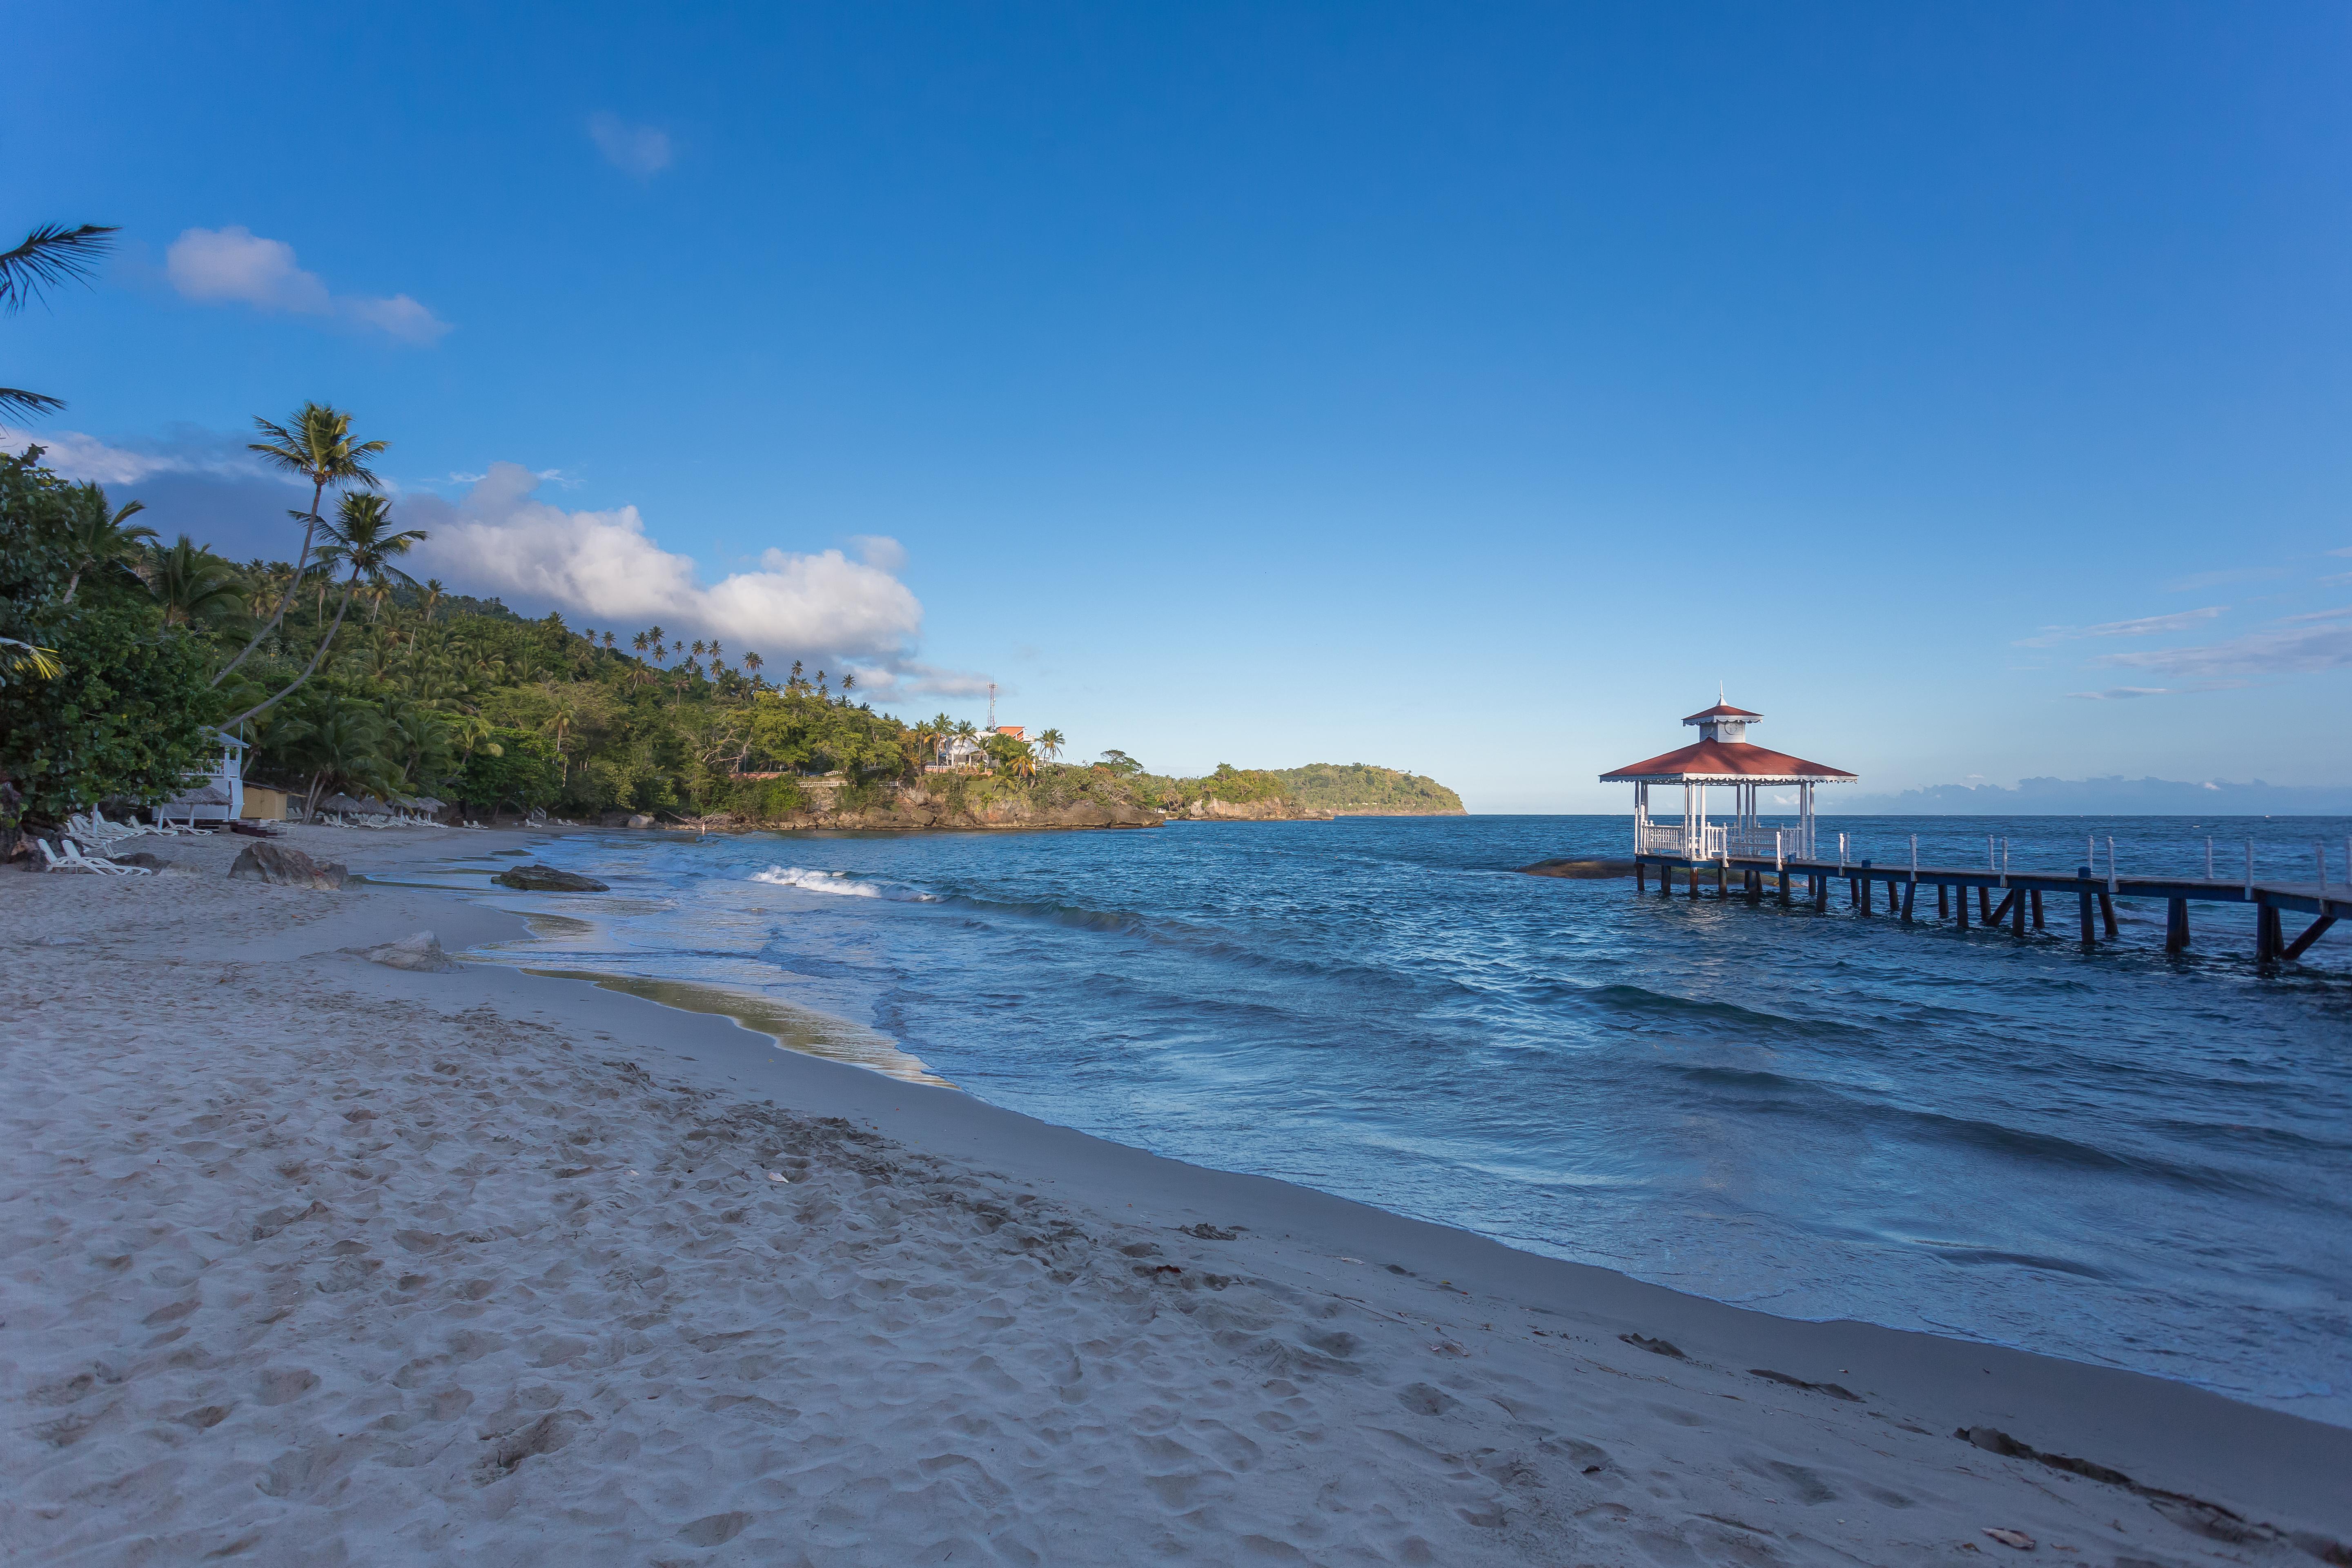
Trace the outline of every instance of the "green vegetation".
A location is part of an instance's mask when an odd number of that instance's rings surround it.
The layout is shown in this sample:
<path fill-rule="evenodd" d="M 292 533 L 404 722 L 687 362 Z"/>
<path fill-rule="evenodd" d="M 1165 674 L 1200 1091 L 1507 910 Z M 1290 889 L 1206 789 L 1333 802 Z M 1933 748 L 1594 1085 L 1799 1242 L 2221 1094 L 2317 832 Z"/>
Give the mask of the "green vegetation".
<path fill-rule="evenodd" d="M 313 403 L 282 425 L 259 420 L 256 453 L 314 487 L 293 562 L 230 563 L 184 535 L 167 545 L 95 484 L 69 485 L 39 465 L 39 448 L 0 460 L 0 772 L 24 794 L 19 816 L 42 825 L 94 804 L 144 805 L 174 792 L 208 750 L 208 728 L 226 728 L 247 742 L 247 779 L 287 789 L 308 810 L 330 794 L 439 797 L 480 815 L 541 810 L 577 819 L 614 811 L 781 823 L 856 813 L 913 813 L 926 822 L 1031 821 L 1065 807 L 1105 807 L 1120 822 L 1218 803 L 1266 808 L 1460 810 L 1457 797 L 1429 781 L 1365 765 L 1264 772 L 1221 765 L 1205 779 L 1162 778 L 1118 750 L 1088 763 L 1063 763 L 1064 735 L 1048 728 L 1029 743 L 940 715 L 908 724 L 856 699 L 856 679 L 793 666 L 781 684 L 767 679 L 758 652 L 730 656 L 719 640 L 675 640 L 659 626 L 628 633 L 570 627 L 558 614 L 535 620 L 409 576 L 398 563 L 425 534 L 404 526 L 367 466 L 386 444 L 357 438 L 344 413 Z M 927 769 L 956 737 L 977 741 L 981 765 L 953 774 Z"/>
<path fill-rule="evenodd" d="M 1457 793 L 1427 777 L 1360 763 L 1353 764 L 1321 763 L 1269 772 L 1263 776 L 1278 781 L 1281 792 L 1300 806 L 1346 813 L 1458 814 L 1465 810 Z"/>
<path fill-rule="evenodd" d="M 19 458 L 0 454 L 0 653 L 9 656 L 0 673 L 0 779 L 12 783 L 22 800 L 0 822 L 0 830 L 13 831 L 19 817 L 47 822 L 111 798 L 153 799 L 169 790 L 206 747 L 205 727 L 213 705 L 205 683 L 208 659 L 201 637 L 184 627 L 168 625 L 163 607 L 116 555 L 95 560 L 76 548 L 77 526 L 87 497 L 38 465 L 36 447 Z"/>

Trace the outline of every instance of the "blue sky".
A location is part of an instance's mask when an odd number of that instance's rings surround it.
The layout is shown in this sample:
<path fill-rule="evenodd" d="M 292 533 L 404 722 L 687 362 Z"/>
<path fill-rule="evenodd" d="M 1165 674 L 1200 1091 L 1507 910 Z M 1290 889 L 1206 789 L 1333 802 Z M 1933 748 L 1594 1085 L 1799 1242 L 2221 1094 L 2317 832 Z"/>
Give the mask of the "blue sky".
<path fill-rule="evenodd" d="M 236 466 L 247 422 L 320 397 L 395 445 L 385 468 L 444 580 L 594 626 L 725 632 L 730 646 L 857 669 L 905 710 L 979 715 L 978 683 L 1002 683 L 1001 715 L 1173 770 L 1363 759 L 1435 773 L 1488 810 L 1620 809 L 1592 774 L 1682 742 L 1678 717 L 1727 693 L 1769 718 L 1753 738 L 1864 773 L 1867 789 L 2102 773 L 2329 784 L 2352 780 L 2352 405 L 2351 10 L 2134 5 L 2042 6 L 867 6 L 662 16 L 640 7 L 77 7 L 48 13 L 0 110 L 1 223 L 115 222 L 125 243 L 97 285 L 0 323 L 0 380 L 70 400 L 38 433 L 113 492 L 234 554 L 291 554 L 283 494 Z"/>

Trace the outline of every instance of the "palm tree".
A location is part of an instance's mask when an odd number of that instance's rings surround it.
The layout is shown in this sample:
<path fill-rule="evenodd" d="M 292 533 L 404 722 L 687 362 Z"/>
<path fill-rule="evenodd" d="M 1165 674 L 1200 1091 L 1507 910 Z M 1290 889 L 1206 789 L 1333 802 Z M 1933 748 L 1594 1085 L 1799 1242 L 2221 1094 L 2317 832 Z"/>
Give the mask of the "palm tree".
<path fill-rule="evenodd" d="M 1034 742 L 1037 751 L 1049 762 L 1058 759 L 1066 745 L 1066 736 L 1056 728 L 1050 728 L 1040 732 Z"/>
<path fill-rule="evenodd" d="M 616 646 L 616 636 L 612 630 L 606 630 L 602 637 L 603 646 L 606 651 L 613 651 Z"/>
<path fill-rule="evenodd" d="M 307 513 L 290 513 L 305 523 L 303 543 L 294 566 L 295 579 L 271 616 L 238 655 L 212 678 L 215 687 L 240 664 L 282 620 L 310 557 L 311 547 L 317 530 L 324 524 L 318 510 L 326 487 L 360 485 L 372 490 L 380 483 L 366 461 L 388 449 L 385 441 L 355 442 L 351 438 L 350 415 L 328 405 L 308 401 L 282 426 L 257 417 L 254 426 L 267 439 L 247 445 L 267 465 L 314 481 L 314 499 Z"/>
<path fill-rule="evenodd" d="M 16 314 L 48 286 L 84 279 L 111 245 L 115 226 L 84 225 L 70 228 L 58 225 L 41 225 L 16 247 L 0 254 L 0 314 Z M 36 416 L 61 409 L 65 405 L 58 397 L 0 386 L 0 415 Z"/>
<path fill-rule="evenodd" d="M 142 559 L 143 577 L 152 596 L 163 608 L 166 626 L 194 626 L 243 609 L 242 586 L 234 567 L 194 544 L 187 534 L 182 534 L 170 549 L 151 549 Z"/>
<path fill-rule="evenodd" d="M 331 785 L 357 784 L 363 788 L 380 786 L 384 779 L 383 723 L 381 710 L 374 705 L 328 689 L 272 726 L 268 739 L 270 751 L 282 752 L 289 762 L 311 775 L 304 804 L 304 816 L 314 815 L 318 802 Z"/>
<path fill-rule="evenodd" d="M 425 581 L 419 594 L 419 601 L 425 623 L 430 625 L 436 608 L 445 595 L 446 591 L 443 584 L 436 578 Z"/>
<path fill-rule="evenodd" d="M 646 633 L 640 632 L 632 639 L 632 646 L 635 651 L 641 656 L 646 653 L 649 646 L 649 636 Z"/>
<path fill-rule="evenodd" d="M 576 717 L 576 710 L 569 698 L 555 695 L 551 686 L 550 690 L 551 704 L 550 715 L 541 726 L 542 730 L 552 736 L 559 754 L 561 775 L 568 783 L 568 742 Z"/>
<path fill-rule="evenodd" d="M 67 523 L 67 547 L 72 568 L 62 603 L 72 603 L 79 581 L 88 571 L 131 565 L 141 554 L 143 542 L 156 540 L 156 531 L 143 525 L 124 526 L 128 519 L 145 509 L 142 501 L 133 500 L 110 512 L 104 490 L 93 481 L 71 487 L 61 500 Z"/>
<path fill-rule="evenodd" d="M 341 499 L 337 521 L 326 526 L 328 541 L 320 552 L 321 566 L 330 571 L 349 568 L 337 616 L 326 631 L 310 663 L 292 683 L 271 698 L 221 725 L 226 730 L 274 706 L 306 682 L 324 659 L 347 613 L 352 595 L 362 581 L 373 587 L 393 583 L 413 587 L 415 582 L 392 563 L 428 535 L 421 530 L 394 530 L 388 500 L 377 494 L 346 492 Z"/>
<path fill-rule="evenodd" d="M 764 663 L 761 656 L 755 651 L 747 651 L 741 658 L 741 665 L 756 679 Z"/>

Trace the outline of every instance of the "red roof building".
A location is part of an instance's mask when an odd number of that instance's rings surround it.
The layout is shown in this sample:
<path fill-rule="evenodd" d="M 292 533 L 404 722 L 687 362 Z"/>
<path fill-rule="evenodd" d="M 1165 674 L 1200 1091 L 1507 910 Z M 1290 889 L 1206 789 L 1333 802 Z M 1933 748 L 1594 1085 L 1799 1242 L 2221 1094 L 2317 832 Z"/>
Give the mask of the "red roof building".
<path fill-rule="evenodd" d="M 1636 853 L 1664 854 L 1686 859 L 1719 859 L 1730 854 L 1811 858 L 1814 836 L 1813 788 L 1821 783 L 1854 782 L 1852 773 L 1747 742 L 1744 731 L 1763 716 L 1720 700 L 1715 706 L 1686 717 L 1682 723 L 1699 729 L 1698 742 L 1600 775 L 1600 782 L 1634 784 Z M 1764 785 L 1796 785 L 1799 795 L 1794 821 L 1766 828 L 1759 812 L 1759 791 Z M 1649 815 L 1649 788 L 1654 784 L 1682 784 L 1685 793 L 1681 820 L 1672 825 L 1653 824 Z M 1707 822 L 1707 788 L 1720 784 L 1734 790 L 1735 808 L 1731 822 L 1715 826 Z"/>

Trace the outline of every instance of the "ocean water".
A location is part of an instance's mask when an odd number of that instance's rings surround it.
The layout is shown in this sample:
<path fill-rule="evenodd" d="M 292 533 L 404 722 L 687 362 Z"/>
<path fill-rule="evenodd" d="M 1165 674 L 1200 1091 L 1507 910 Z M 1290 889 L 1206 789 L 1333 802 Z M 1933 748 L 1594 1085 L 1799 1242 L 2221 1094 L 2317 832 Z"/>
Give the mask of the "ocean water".
<path fill-rule="evenodd" d="M 1149 831 L 1029 834 L 573 836 L 545 844 L 542 858 L 610 880 L 608 895 L 481 895 L 557 919 L 511 957 L 535 968 L 719 986 L 759 998 L 800 1046 L 952 1083 L 990 1101 L 1189 1161 L 1286 1179 L 1690 1291 L 1796 1318 L 1860 1318 L 2149 1372 L 2352 1426 L 2352 941 L 2340 930 L 2278 976 L 2252 973 L 2251 915 L 2194 905 L 2195 951 L 2165 957 L 2162 904 L 2122 905 L 2122 942 L 2087 956 L 2066 938 L 2067 908 L 2037 940 L 1849 912 L 1842 886 L 1828 915 L 1511 874 L 1541 858 L 1625 853 L 1625 818 L 1514 816 L 1174 825 Z M 1916 833 L 1924 863 L 1982 865 L 2005 839 L 2015 868 L 2073 870 L 2095 834 L 2126 872 L 2201 872 L 2209 836 L 2223 877 L 2238 874 L 2250 837 L 2265 877 L 2310 879 L 2315 839 L 2345 881 L 2347 819 L 1825 818 L 1879 865 L 1906 861 Z M 453 862 L 445 880 L 475 889 L 499 861 Z"/>

